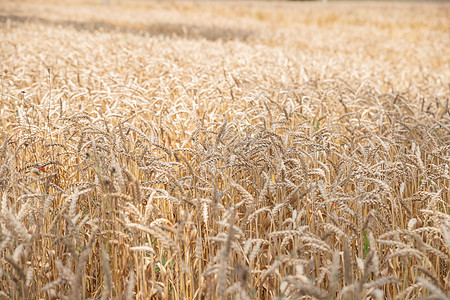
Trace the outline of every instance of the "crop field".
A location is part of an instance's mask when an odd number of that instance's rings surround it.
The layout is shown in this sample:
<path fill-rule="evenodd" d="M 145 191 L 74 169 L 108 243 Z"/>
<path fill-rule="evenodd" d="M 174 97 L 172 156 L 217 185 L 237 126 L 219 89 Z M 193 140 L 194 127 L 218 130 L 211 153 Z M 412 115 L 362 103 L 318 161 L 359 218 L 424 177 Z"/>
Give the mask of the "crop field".
<path fill-rule="evenodd" d="M 450 298 L 450 3 L 410 2 L 304 2 L 142 1 L 65 0 L 1 1 L 0 13 L 0 299 L 443 299 Z"/>

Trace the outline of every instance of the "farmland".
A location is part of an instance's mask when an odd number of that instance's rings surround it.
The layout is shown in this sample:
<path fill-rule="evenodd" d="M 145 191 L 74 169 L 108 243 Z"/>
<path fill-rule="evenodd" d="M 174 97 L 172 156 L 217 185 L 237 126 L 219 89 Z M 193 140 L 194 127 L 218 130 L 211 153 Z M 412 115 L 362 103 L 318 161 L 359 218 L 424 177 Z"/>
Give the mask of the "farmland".
<path fill-rule="evenodd" d="M 107 6 L 101 1 L 64 0 L 4 1 L 0 5 L 0 299 L 448 299 L 450 287 L 450 108 L 450 3 L 411 2 L 301 2 L 112 1 Z"/>

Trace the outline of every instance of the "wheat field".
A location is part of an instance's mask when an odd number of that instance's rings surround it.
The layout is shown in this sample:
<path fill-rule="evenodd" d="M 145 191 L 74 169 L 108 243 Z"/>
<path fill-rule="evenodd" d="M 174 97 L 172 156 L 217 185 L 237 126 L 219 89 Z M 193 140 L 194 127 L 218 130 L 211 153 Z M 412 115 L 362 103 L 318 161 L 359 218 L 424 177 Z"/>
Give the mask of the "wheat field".
<path fill-rule="evenodd" d="M 450 4 L 413 2 L 349 2 L 309 3 L 287 2 L 124 1 L 52 0 L 0 1 L 0 84 L 0 299 L 450 299 L 450 171 Z"/>

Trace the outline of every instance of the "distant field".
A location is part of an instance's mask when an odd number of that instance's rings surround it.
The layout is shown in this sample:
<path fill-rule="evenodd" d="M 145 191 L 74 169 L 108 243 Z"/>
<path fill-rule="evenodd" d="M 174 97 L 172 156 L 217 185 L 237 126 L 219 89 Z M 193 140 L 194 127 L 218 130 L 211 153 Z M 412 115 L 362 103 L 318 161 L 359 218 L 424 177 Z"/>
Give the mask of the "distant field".
<path fill-rule="evenodd" d="M 0 299 L 448 299 L 450 287 L 450 111 L 450 3 L 400 2 L 254 2 L 112 1 L 108 7 L 101 1 L 5 1 L 0 1 Z"/>

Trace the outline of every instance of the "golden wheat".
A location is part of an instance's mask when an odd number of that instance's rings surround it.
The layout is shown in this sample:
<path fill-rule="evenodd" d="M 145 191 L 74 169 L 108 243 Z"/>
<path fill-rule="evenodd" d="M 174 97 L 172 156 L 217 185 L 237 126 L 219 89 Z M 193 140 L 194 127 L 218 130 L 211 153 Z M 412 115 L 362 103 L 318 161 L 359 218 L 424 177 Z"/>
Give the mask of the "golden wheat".
<path fill-rule="evenodd" d="M 11 299 L 293 299 L 448 299 L 450 287 L 450 172 L 450 112 L 448 107 L 450 74 L 448 3 L 310 3 L 254 2 L 250 3 L 114 1 L 108 6 L 77 0 L 41 1 L 3 1 L 0 5 L 0 116 L 0 297 Z"/>

